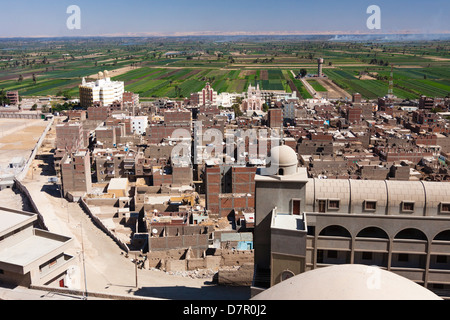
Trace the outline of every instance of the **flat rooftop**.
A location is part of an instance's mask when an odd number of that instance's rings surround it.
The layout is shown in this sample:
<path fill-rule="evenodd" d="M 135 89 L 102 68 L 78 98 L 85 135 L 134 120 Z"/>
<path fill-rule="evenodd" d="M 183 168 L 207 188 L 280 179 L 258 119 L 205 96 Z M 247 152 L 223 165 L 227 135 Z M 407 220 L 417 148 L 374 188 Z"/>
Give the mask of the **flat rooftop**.
<path fill-rule="evenodd" d="M 283 214 L 277 213 L 273 218 L 271 227 L 273 228 L 280 229 L 289 230 L 306 231 L 305 222 L 303 218 L 303 215 L 299 215 Z"/>
<path fill-rule="evenodd" d="M 35 214 L 31 213 L 22 212 L 13 210 L 9 211 L 0 208 L 0 236 L 8 233 L 19 227 L 32 222 L 38 218 Z"/>
<path fill-rule="evenodd" d="M 23 267 L 25 267 L 30 264 L 64 245 L 66 241 L 61 241 L 53 238 L 43 237 L 36 234 L 14 245 L 4 249 L 0 251 L 0 260 L 1 262 Z"/>

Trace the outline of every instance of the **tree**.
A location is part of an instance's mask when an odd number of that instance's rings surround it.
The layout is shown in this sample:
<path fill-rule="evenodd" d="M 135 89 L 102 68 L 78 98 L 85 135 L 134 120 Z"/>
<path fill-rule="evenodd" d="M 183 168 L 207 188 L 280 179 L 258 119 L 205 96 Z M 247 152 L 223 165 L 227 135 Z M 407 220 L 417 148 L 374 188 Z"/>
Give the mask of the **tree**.
<path fill-rule="evenodd" d="M 18 82 L 22 82 L 23 80 L 23 75 L 20 75 L 18 81 Z"/>
<path fill-rule="evenodd" d="M 302 78 L 306 76 L 307 74 L 307 70 L 303 68 L 300 70 L 300 74 Z"/>
<path fill-rule="evenodd" d="M 0 103 L 2 106 L 10 104 L 10 100 L 6 97 L 6 94 L 3 89 L 0 92 Z"/>
<path fill-rule="evenodd" d="M 232 107 L 234 111 L 236 117 L 242 116 L 243 114 L 240 108 L 240 105 L 236 103 L 235 105 L 234 103 Z"/>

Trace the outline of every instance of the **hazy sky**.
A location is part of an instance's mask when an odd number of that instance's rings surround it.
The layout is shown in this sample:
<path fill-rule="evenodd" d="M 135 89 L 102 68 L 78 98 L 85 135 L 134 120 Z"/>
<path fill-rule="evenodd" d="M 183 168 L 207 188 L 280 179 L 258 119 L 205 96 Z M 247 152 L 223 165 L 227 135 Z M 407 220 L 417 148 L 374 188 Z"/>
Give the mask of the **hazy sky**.
<path fill-rule="evenodd" d="M 12 1 L 0 0 L 2 11 L 0 22 L 0 37 L 113 35 L 140 34 L 164 34 L 214 32 L 227 33 L 242 32 L 246 33 L 293 32 L 313 33 L 322 32 L 358 32 L 369 33 L 376 32 L 387 33 L 403 31 L 424 33 L 443 32 L 450 32 L 450 0 L 337 0 L 333 1 L 275 0 L 220 0 L 171 0 L 165 1 L 143 0 L 58 0 L 16 0 Z M 381 30 L 374 31 L 367 28 L 366 22 L 370 15 L 365 12 L 370 5 L 378 5 L 381 10 Z M 81 30 L 69 30 L 65 24 L 70 15 L 65 12 L 70 5 L 78 5 L 81 10 Z"/>

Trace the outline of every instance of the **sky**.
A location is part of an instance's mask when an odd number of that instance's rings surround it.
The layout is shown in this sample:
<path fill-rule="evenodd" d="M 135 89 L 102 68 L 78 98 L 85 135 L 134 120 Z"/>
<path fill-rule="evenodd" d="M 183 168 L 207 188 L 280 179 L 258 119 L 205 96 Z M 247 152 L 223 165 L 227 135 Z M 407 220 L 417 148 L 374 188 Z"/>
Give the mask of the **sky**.
<path fill-rule="evenodd" d="M 450 1 L 446 0 L 337 0 L 333 1 L 291 0 L 208 0 L 171 0 L 167 1 L 143 0 L 38 0 L 0 0 L 2 11 L 0 22 L 0 37 L 79 36 L 127 36 L 205 34 L 285 34 L 290 33 L 305 34 L 324 33 L 450 33 L 450 20 L 447 15 L 450 10 Z M 371 15 L 366 12 L 369 5 L 376 5 L 380 8 L 381 30 L 369 30 L 366 23 Z M 67 20 L 73 15 L 66 10 L 71 5 L 77 5 L 80 9 L 80 29 L 68 29 Z"/>

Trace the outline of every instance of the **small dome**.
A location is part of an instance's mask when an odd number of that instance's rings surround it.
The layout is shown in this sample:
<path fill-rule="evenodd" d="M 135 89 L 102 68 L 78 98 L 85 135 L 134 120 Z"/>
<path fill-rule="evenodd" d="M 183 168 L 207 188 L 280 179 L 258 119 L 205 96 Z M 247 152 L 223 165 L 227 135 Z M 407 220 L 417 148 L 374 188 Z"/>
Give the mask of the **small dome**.
<path fill-rule="evenodd" d="M 339 265 L 311 270 L 288 279 L 270 288 L 255 296 L 252 300 L 442 300 L 440 297 L 424 287 L 408 279 L 394 273 L 377 267 L 364 265 L 352 264 L 346 265 Z"/>
<path fill-rule="evenodd" d="M 279 166 L 282 167 L 286 167 L 297 166 L 298 162 L 297 154 L 295 152 L 291 147 L 284 145 L 280 146 L 278 146 L 271 149 L 271 157 L 273 161 L 274 164 Z"/>

